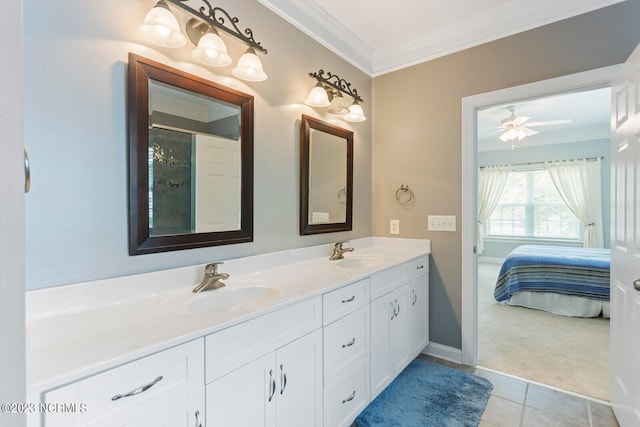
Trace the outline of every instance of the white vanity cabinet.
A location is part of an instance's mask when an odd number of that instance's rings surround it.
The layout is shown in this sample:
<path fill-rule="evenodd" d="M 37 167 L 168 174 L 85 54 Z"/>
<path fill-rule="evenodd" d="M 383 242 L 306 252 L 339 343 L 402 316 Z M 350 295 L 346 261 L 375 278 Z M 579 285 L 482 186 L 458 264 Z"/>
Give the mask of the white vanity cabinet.
<path fill-rule="evenodd" d="M 42 403 L 47 410 L 37 411 L 43 419 L 32 424 L 53 427 L 89 426 L 96 427 L 132 426 L 188 427 L 204 425 L 204 387 L 202 379 L 204 375 L 203 339 L 199 339 L 160 352 L 44 393 L 42 397 Z"/>
<path fill-rule="evenodd" d="M 349 427 L 359 413 L 366 407 L 370 400 L 370 279 L 366 278 L 323 295 L 323 301 L 324 375 L 324 426 L 329 427 Z"/>
<path fill-rule="evenodd" d="M 260 426 L 276 427 L 322 426 L 322 361 L 321 298 L 317 297 L 248 321 L 205 337 L 206 369 L 206 402 L 207 426 L 255 427 Z"/>

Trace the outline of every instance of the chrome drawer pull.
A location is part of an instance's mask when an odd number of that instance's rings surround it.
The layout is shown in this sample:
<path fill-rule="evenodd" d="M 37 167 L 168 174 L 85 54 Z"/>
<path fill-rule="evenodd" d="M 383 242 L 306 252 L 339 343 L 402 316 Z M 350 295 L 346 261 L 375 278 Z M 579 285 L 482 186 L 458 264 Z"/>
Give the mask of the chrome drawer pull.
<path fill-rule="evenodd" d="M 349 347 L 353 345 L 354 345 L 356 339 L 354 336 L 351 341 L 346 344 L 343 344 L 342 347 L 343 348 Z"/>
<path fill-rule="evenodd" d="M 424 265 L 420 265 L 415 268 L 417 269 L 423 269 L 424 267 Z"/>
<path fill-rule="evenodd" d="M 356 391 L 354 390 L 350 396 L 343 400 L 342 401 L 343 404 L 347 402 L 349 402 L 353 400 L 355 396 Z"/>
<path fill-rule="evenodd" d="M 640 279 L 636 279 L 633 283 L 634 288 L 636 291 L 640 291 Z"/>
<path fill-rule="evenodd" d="M 160 376 L 159 376 L 149 384 L 142 386 L 123 395 L 119 394 L 115 395 L 110 400 L 114 401 L 118 400 L 122 398 L 129 397 L 137 395 L 146 391 L 164 378 Z"/>
<path fill-rule="evenodd" d="M 195 426 L 198 427 L 202 427 L 202 425 L 200 421 L 200 415 L 199 410 L 196 410 L 195 415 L 195 419 L 196 423 Z"/>
<path fill-rule="evenodd" d="M 343 303 L 346 303 L 351 302 L 355 300 L 355 295 L 353 295 L 353 296 L 345 300 L 340 301 Z"/>
<path fill-rule="evenodd" d="M 28 193 L 30 190 L 31 182 L 30 163 L 26 145 L 24 147 L 24 168 L 25 180 L 24 193 Z"/>

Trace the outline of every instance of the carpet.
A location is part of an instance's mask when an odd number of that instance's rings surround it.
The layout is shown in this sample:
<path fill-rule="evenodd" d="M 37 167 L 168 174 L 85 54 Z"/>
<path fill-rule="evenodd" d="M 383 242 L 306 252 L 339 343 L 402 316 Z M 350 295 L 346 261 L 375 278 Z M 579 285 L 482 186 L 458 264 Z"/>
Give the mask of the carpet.
<path fill-rule="evenodd" d="M 371 402 L 355 420 L 356 427 L 464 427 L 477 426 L 484 411 L 493 386 L 487 379 L 421 359 L 415 359 L 398 376 L 375 400 Z"/>

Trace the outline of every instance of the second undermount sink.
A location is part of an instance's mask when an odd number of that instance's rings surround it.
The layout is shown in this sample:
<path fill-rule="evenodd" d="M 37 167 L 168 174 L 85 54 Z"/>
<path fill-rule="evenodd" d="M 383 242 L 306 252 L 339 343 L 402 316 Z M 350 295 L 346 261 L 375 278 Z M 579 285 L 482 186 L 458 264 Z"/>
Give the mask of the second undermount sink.
<path fill-rule="evenodd" d="M 227 286 L 223 288 L 204 291 L 200 293 L 192 294 L 184 308 L 189 312 L 203 313 L 233 311 L 258 307 L 276 298 L 281 293 L 276 289 L 265 286 L 250 285 L 236 288 Z"/>
<path fill-rule="evenodd" d="M 387 258 L 378 256 L 358 255 L 352 255 L 339 260 L 336 260 L 335 263 L 338 267 L 355 268 L 372 268 L 382 266 L 390 263 L 392 261 Z"/>

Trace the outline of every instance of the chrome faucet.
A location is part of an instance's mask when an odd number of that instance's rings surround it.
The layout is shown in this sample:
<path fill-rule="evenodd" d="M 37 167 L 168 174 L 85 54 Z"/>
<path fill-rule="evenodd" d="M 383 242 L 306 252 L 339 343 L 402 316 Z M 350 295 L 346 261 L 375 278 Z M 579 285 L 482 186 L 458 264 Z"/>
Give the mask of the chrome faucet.
<path fill-rule="evenodd" d="M 194 287 L 192 292 L 196 293 L 210 289 L 216 289 L 224 287 L 226 285 L 220 279 L 227 279 L 230 277 L 229 274 L 223 273 L 218 273 L 217 269 L 219 265 L 223 264 L 223 262 L 214 262 L 206 265 L 203 279 L 198 285 Z"/>
<path fill-rule="evenodd" d="M 341 246 L 345 243 L 348 243 L 348 241 L 343 241 L 335 243 L 331 254 L 329 259 L 332 260 L 336 260 L 343 259 L 344 257 L 344 253 L 347 252 L 351 252 L 355 249 L 353 248 L 344 248 Z"/>

